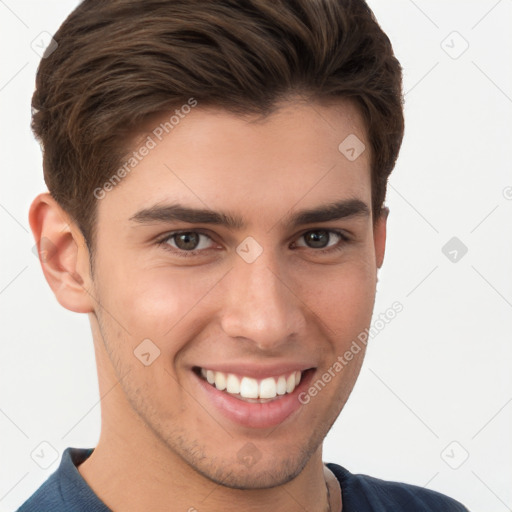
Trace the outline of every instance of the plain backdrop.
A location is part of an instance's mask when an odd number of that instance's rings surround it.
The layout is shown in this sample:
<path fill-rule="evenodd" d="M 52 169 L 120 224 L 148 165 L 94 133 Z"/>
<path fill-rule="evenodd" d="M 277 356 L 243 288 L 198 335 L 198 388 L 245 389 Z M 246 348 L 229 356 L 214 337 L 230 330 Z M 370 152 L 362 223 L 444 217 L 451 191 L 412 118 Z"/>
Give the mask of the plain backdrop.
<path fill-rule="evenodd" d="M 512 0 L 372 0 L 368 3 L 391 40 L 404 69 L 406 133 L 399 161 L 389 181 L 387 204 L 390 210 L 386 256 L 379 277 L 374 319 L 398 300 L 404 309 L 372 338 L 358 384 L 325 443 L 324 461 L 339 463 L 351 471 L 417 484 L 449 494 L 475 511 L 502 512 L 512 509 L 512 342 L 512 163 Z M 40 150 L 30 131 L 30 103 L 39 57 L 32 47 L 42 31 L 53 34 L 77 1 L 41 1 L 0 1 L 0 158 L 1 176 L 0 199 L 0 299 L 2 334 L 0 352 L 0 511 L 14 511 L 56 468 L 65 447 L 92 447 L 97 443 L 100 425 L 100 406 L 91 336 L 87 316 L 71 313 L 59 306 L 42 275 L 27 218 L 30 201 L 44 188 Z M 41 468 L 35 455 L 45 449 L 47 468 Z"/>

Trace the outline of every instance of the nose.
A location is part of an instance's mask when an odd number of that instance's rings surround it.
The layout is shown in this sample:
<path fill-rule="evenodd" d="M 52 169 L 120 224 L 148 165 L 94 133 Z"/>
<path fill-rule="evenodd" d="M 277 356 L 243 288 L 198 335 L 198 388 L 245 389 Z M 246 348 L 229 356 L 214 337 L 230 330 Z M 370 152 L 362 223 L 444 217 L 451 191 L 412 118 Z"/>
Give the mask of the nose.
<path fill-rule="evenodd" d="M 288 273 L 275 264 L 265 252 L 255 262 L 248 263 L 240 258 L 235 262 L 233 267 L 226 277 L 222 291 L 223 297 L 221 301 L 221 325 L 225 334 L 233 338 L 244 338 L 261 350 L 268 351 L 277 351 L 290 343 L 295 342 L 297 337 L 302 335 L 306 325 L 304 310 L 305 306 Z"/>

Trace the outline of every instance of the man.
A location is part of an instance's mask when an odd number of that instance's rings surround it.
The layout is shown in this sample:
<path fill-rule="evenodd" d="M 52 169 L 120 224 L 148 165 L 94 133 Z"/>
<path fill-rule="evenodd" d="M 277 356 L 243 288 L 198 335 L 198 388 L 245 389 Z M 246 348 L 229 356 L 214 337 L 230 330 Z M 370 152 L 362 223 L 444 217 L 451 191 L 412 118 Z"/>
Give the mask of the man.
<path fill-rule="evenodd" d="M 395 164 L 403 134 L 401 70 L 387 38 L 362 0 L 228 1 L 85 1 L 70 15 L 55 35 L 56 44 L 40 63 L 33 102 L 33 128 L 44 149 L 44 175 L 50 192 L 39 195 L 30 208 L 30 224 L 39 246 L 43 271 L 58 301 L 68 310 L 89 314 L 97 362 L 102 412 L 101 436 L 96 449 L 67 448 L 58 469 L 19 511 L 216 511 L 251 510 L 336 512 L 466 510 L 462 505 L 431 490 L 352 474 L 340 465 L 322 462 L 322 442 L 350 395 L 363 361 L 365 344 L 342 358 L 371 321 L 378 270 L 384 259 L 388 210 L 384 205 L 387 179 Z"/>

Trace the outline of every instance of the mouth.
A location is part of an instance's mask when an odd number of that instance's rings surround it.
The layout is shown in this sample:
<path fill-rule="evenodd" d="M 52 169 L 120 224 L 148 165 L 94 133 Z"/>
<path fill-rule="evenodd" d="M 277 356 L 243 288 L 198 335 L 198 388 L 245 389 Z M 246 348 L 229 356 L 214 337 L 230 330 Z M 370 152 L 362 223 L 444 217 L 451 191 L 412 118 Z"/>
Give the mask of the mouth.
<path fill-rule="evenodd" d="M 312 369 L 306 370 L 297 370 L 279 375 L 257 379 L 252 377 L 217 371 L 199 367 L 195 367 L 193 370 L 199 377 L 217 390 L 227 393 L 240 400 L 251 403 L 266 403 L 292 393 L 299 386 L 304 374 L 306 374 Z"/>
<path fill-rule="evenodd" d="M 302 409 L 303 404 L 299 399 L 300 393 L 307 389 L 316 371 L 316 368 L 294 369 L 289 367 L 276 372 L 266 373 L 263 368 L 252 367 L 241 371 L 245 371 L 251 375 L 196 366 L 191 369 L 196 376 L 195 381 L 198 386 L 198 391 L 213 408 L 211 412 L 222 417 L 235 424 L 253 429 L 274 427 L 291 417 Z"/>

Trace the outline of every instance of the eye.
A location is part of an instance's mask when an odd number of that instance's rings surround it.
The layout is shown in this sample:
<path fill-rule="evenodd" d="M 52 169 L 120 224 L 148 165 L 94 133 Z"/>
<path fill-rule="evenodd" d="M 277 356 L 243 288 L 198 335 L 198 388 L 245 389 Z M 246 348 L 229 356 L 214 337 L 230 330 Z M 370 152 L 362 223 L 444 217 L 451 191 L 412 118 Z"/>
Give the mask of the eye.
<path fill-rule="evenodd" d="M 198 231 L 176 231 L 178 232 L 167 233 L 164 237 L 157 241 L 158 245 L 180 257 L 188 257 L 197 256 L 202 253 L 206 253 L 208 249 L 213 249 L 212 245 L 213 239 L 208 235 Z M 342 250 L 346 244 L 350 242 L 350 238 L 340 231 L 334 230 L 317 229 L 310 230 L 300 235 L 299 240 L 304 239 L 306 244 L 294 243 L 295 246 L 313 249 L 315 253 L 324 254 Z"/>
<path fill-rule="evenodd" d="M 299 239 L 304 239 L 306 243 L 304 244 L 295 244 L 298 246 L 311 248 L 316 250 L 321 253 L 334 251 L 343 249 L 343 246 L 351 240 L 344 233 L 334 230 L 317 229 L 308 231 L 302 234 Z"/>
<path fill-rule="evenodd" d="M 206 234 L 196 231 L 182 231 L 168 234 L 162 239 L 158 241 L 158 244 L 171 251 L 181 256 L 185 256 L 194 255 L 211 247 L 208 242 L 213 242 L 213 240 Z"/>

